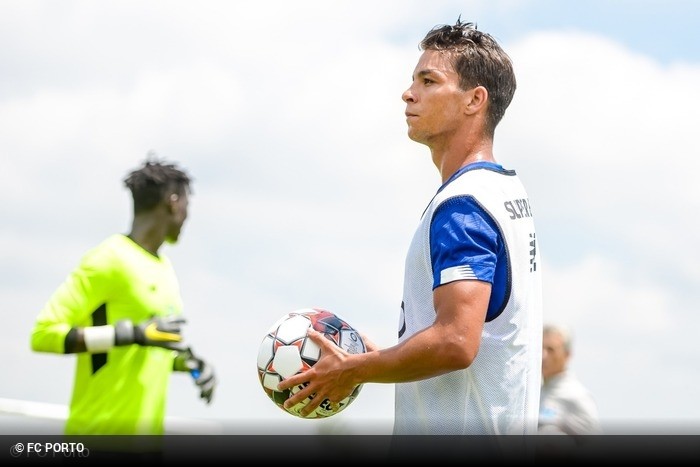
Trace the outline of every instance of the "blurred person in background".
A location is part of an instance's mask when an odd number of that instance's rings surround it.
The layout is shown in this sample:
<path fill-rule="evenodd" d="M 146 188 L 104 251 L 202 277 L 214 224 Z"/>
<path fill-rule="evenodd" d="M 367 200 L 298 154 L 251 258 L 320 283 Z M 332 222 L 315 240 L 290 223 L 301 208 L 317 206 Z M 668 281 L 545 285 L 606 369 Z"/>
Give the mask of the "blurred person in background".
<path fill-rule="evenodd" d="M 176 243 L 188 214 L 191 178 L 185 171 L 175 165 L 149 157 L 140 168 L 130 172 L 122 181 L 133 197 L 133 220 L 129 234 L 115 233 L 85 253 L 79 263 L 54 292 L 38 315 L 31 332 L 30 343 L 32 351 L 76 355 L 76 368 L 65 433 L 71 435 L 163 435 L 167 395 L 171 372 L 176 371 L 191 373 L 200 396 L 207 404 L 211 401 L 216 381 L 211 365 L 194 355 L 182 338 L 181 329 L 184 322 L 179 284 L 170 260 L 160 249 L 164 243 Z"/>
<path fill-rule="evenodd" d="M 540 396 L 540 407 L 538 429 L 539 434 L 590 435 L 602 434 L 597 405 L 591 393 L 569 368 L 569 364 L 572 354 L 572 333 L 568 327 L 560 325 L 546 324 L 543 329 L 542 369 L 543 383 Z"/>

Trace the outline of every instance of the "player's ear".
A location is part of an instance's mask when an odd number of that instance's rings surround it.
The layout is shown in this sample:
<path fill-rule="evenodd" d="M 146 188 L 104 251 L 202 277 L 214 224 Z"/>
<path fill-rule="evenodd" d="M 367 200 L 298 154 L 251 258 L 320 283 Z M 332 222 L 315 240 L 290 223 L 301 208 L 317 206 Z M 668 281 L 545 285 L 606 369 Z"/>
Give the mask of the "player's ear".
<path fill-rule="evenodd" d="M 166 203 L 168 211 L 171 215 L 177 211 L 178 207 L 177 205 L 179 200 L 179 195 L 176 193 L 171 193 L 166 199 Z"/>
<path fill-rule="evenodd" d="M 477 86 L 465 92 L 464 105 L 466 115 L 473 115 L 486 108 L 488 100 L 488 90 L 483 86 Z"/>

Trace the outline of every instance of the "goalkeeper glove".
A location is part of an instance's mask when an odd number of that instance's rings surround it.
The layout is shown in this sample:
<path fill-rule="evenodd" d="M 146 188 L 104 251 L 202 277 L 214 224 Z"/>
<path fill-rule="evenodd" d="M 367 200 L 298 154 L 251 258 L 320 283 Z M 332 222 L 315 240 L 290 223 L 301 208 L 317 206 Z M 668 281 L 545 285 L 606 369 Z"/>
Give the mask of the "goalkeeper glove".
<path fill-rule="evenodd" d="M 117 321 L 114 326 L 115 330 L 115 345 L 119 346 L 133 344 L 138 344 L 144 346 L 151 346 L 162 347 L 167 349 L 181 351 L 187 348 L 183 341 L 181 334 L 181 327 L 186 321 L 182 316 L 174 315 L 167 316 L 156 316 L 137 325 L 135 325 L 128 319 Z"/>
<path fill-rule="evenodd" d="M 212 401 L 214 389 L 218 381 L 215 376 L 213 367 L 200 358 L 194 356 L 190 348 L 178 353 L 174 362 L 174 371 L 186 371 L 191 374 L 200 391 L 200 397 L 208 404 Z"/>

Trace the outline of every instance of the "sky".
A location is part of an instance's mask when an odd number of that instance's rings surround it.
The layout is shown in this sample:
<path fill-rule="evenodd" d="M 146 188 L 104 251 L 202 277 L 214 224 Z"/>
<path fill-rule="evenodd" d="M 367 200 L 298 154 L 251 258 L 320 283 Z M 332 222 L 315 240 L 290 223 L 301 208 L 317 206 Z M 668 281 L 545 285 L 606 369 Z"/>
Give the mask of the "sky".
<path fill-rule="evenodd" d="M 441 182 L 426 147 L 407 138 L 401 93 L 409 86 L 423 36 L 435 25 L 471 21 L 500 41 L 513 60 L 518 83 L 515 97 L 496 133 L 494 152 L 498 163 L 517 171 L 529 191 L 542 255 L 545 321 L 566 324 L 574 330 L 573 370 L 595 395 L 604 427 L 609 433 L 700 433 L 700 314 L 700 259 L 694 215 L 700 210 L 700 185 L 693 178 L 700 168 L 696 138 L 700 112 L 700 2 L 674 0 L 561 2 L 556 0 L 312 1 L 65 1 L 0 0 L 0 253 L 1 361 L 0 398 L 67 405 L 72 387 L 75 356 L 33 353 L 28 345 L 31 327 L 44 303 L 88 249 L 114 233 L 129 232 L 132 204 L 121 179 L 151 152 L 184 166 L 194 178 L 189 217 L 178 244 L 164 247 L 179 276 L 187 319 L 186 338 L 215 368 L 219 382 L 212 405 L 204 405 L 186 374 L 173 375 L 168 402 L 169 419 L 194 420 L 191 430 L 239 434 L 276 433 L 389 434 L 393 418 L 393 385 L 366 383 L 351 406 L 328 420 L 303 420 L 284 413 L 266 397 L 257 379 L 255 365 L 259 343 L 270 325 L 285 313 L 310 306 L 331 309 L 383 347 L 396 343 L 405 254 L 420 215 Z M 0 430 L 19 430 L 21 419 L 0 416 Z M 56 429 L 51 420 L 38 420 L 31 429 L 46 432 Z"/>

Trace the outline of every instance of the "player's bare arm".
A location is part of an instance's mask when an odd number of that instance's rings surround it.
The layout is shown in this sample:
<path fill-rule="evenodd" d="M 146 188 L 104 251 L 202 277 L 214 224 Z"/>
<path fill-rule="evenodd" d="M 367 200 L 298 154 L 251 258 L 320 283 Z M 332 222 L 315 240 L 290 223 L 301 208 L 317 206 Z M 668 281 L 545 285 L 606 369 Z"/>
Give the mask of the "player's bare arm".
<path fill-rule="evenodd" d="M 288 399 L 284 405 L 291 407 L 309 397 L 314 397 L 301 412 L 304 416 L 311 413 L 325 399 L 335 402 L 342 400 L 358 385 L 366 382 L 391 383 L 414 381 L 424 379 L 467 367 L 471 364 L 477 353 L 491 289 L 490 284 L 478 281 L 457 281 L 437 288 L 434 293 L 434 301 L 437 312 L 435 321 L 432 325 L 400 344 L 385 349 L 350 355 L 327 342 L 320 334 L 311 331 L 310 336 L 321 348 L 321 358 L 310 370 L 283 380 L 278 387 L 282 390 L 301 384 L 308 383 L 306 387 Z"/>

